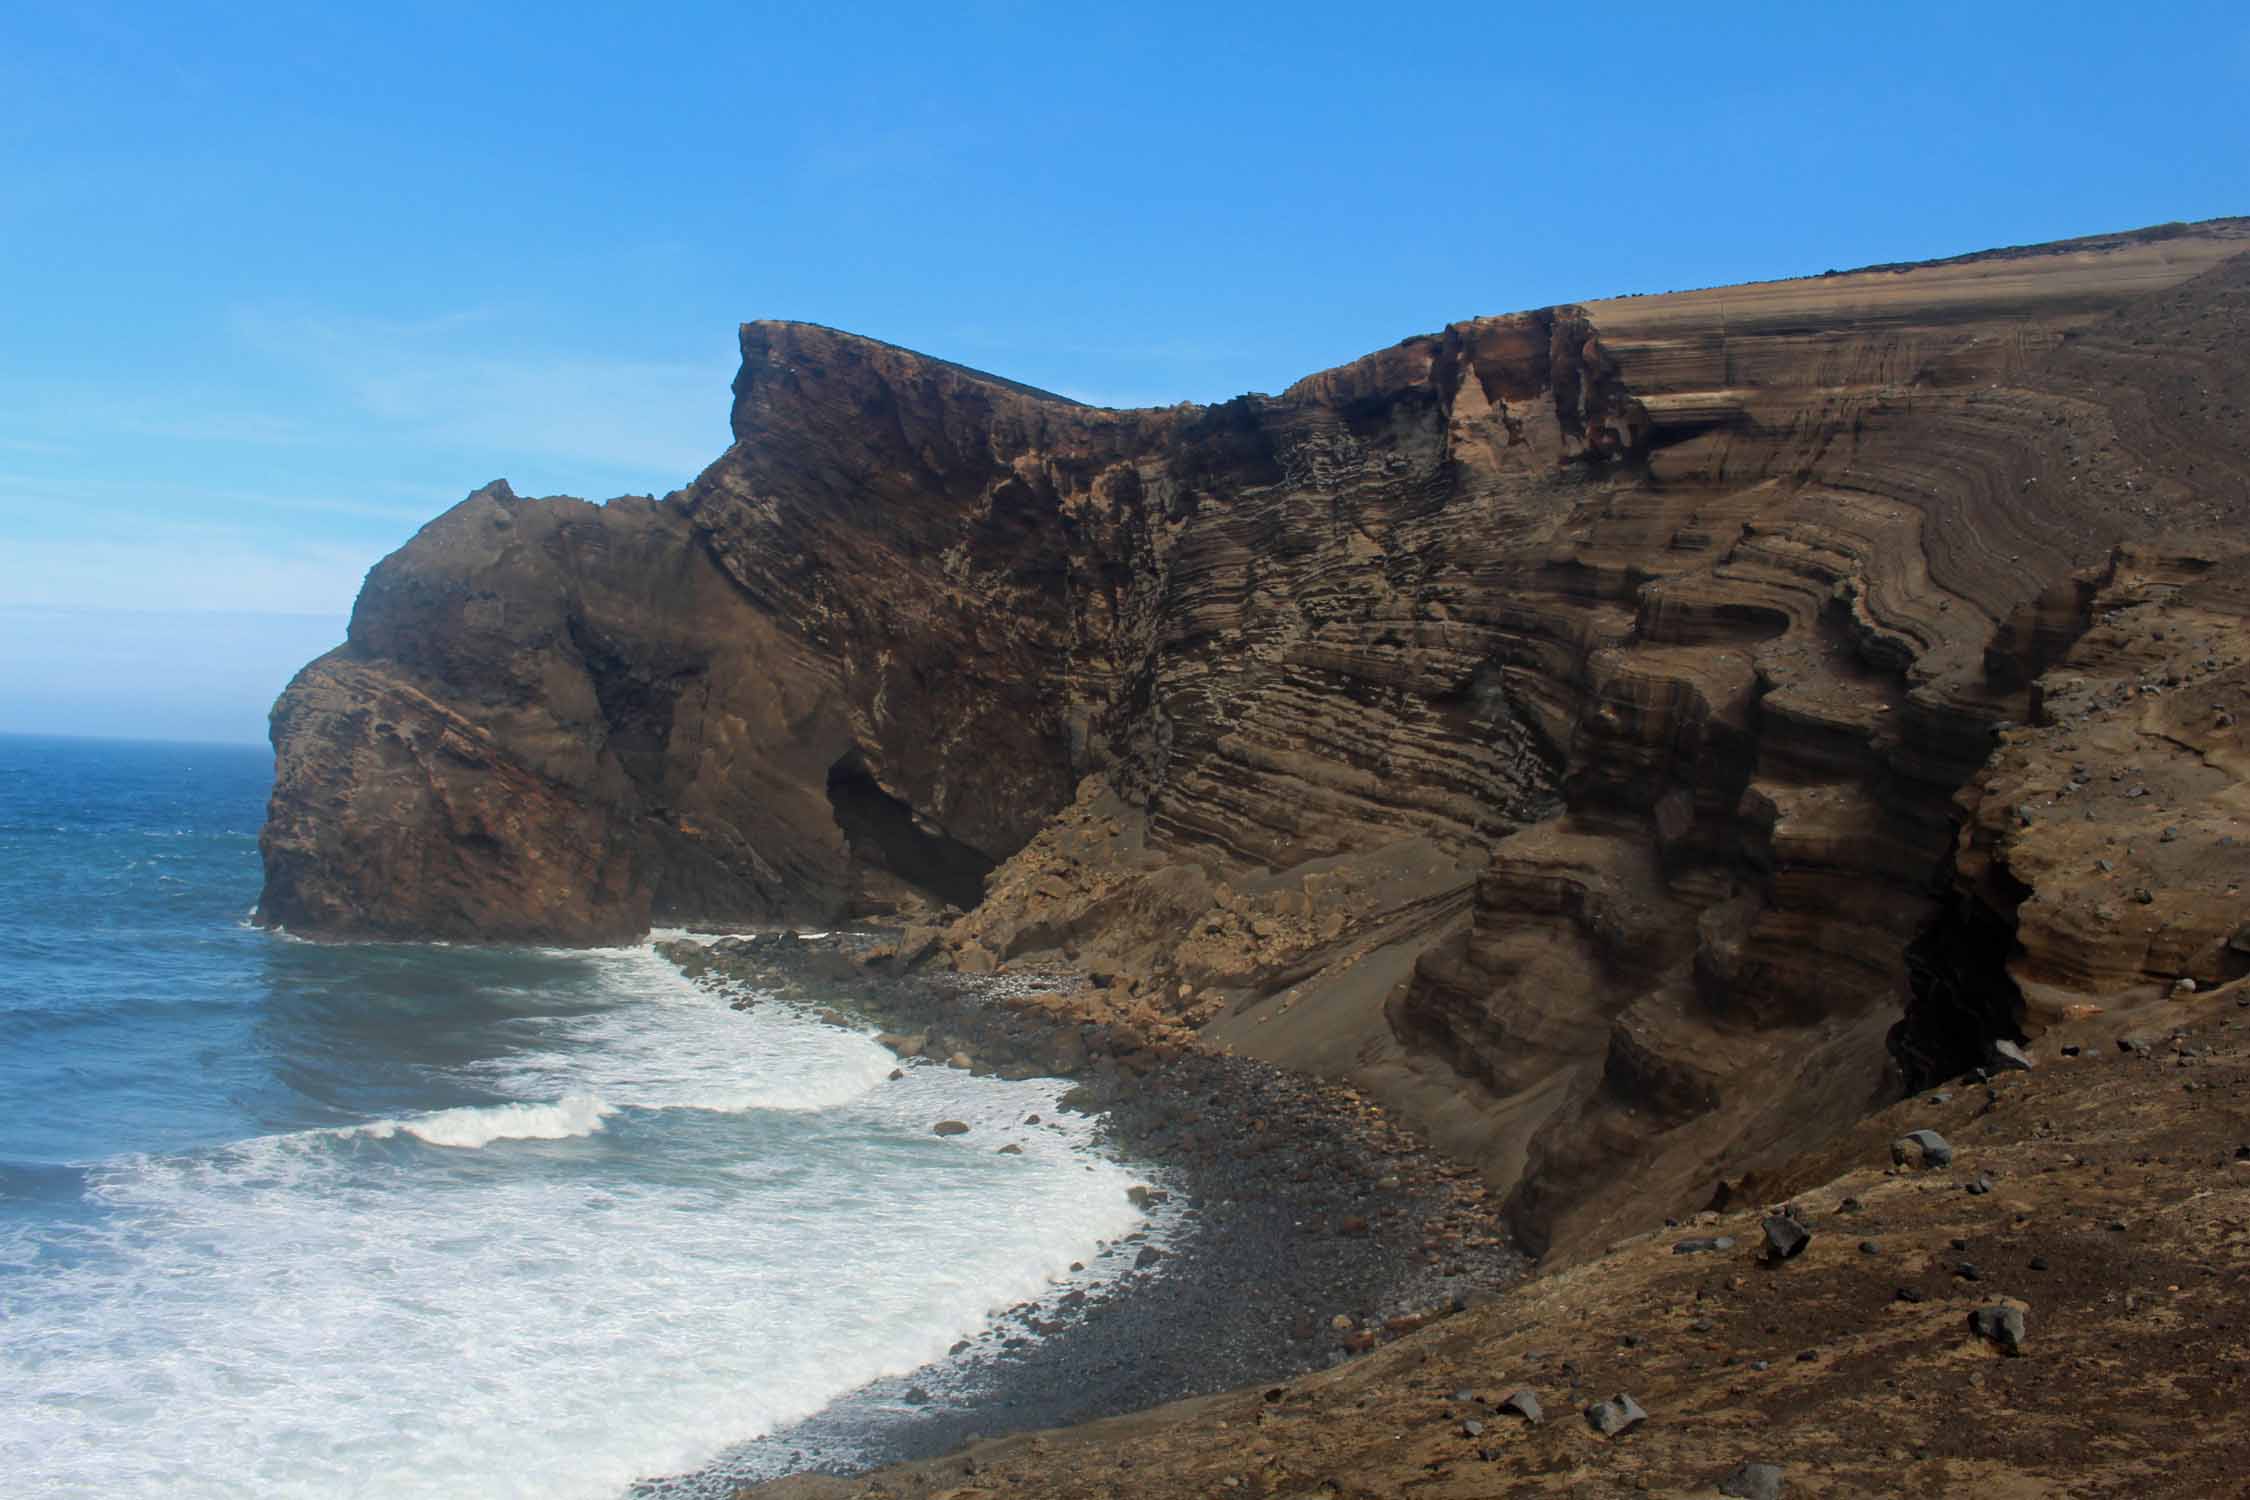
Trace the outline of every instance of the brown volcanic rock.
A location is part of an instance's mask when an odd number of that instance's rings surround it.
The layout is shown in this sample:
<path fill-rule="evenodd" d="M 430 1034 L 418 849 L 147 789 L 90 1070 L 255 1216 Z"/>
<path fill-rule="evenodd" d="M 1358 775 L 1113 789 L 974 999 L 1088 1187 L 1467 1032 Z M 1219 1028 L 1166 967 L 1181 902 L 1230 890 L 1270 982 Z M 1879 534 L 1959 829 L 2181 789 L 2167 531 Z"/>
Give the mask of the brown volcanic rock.
<path fill-rule="evenodd" d="M 2071 1004 L 2159 997 L 2185 978 L 2203 990 L 2250 974 L 2250 941 L 2234 942 L 2250 920 L 2250 746 L 2238 718 L 2250 708 L 2250 542 L 2212 539 L 2121 546 L 2088 602 L 2087 630 L 2074 649 L 2039 680 L 2034 722 L 2012 729 L 1962 798 L 1970 809 L 1954 871 L 1962 897 L 2014 927 L 2007 972 L 2018 992 L 2018 1017 L 2034 1030 L 2055 1022 Z"/>
<path fill-rule="evenodd" d="M 309 934 L 624 940 L 645 931 L 653 911 L 763 912 L 839 895 L 849 884 L 848 856 L 824 787 L 841 729 L 821 664 L 752 609 L 714 564 L 676 508 L 645 499 L 524 501 L 497 482 L 471 496 L 370 572 L 344 646 L 304 669 L 274 709 L 277 781 L 262 842 L 267 871 L 262 918 Z"/>
<path fill-rule="evenodd" d="M 746 324 L 730 451 L 678 495 L 598 507 L 480 492 L 375 570 L 344 649 L 307 670 L 276 709 L 279 764 L 264 914 L 304 930 L 610 938 L 654 918 L 826 918 L 923 902 L 973 908 L 947 939 L 973 965 L 1041 954 L 1114 969 L 1211 1042 L 1358 1078 L 1515 1193 L 1513 1219 L 1533 1245 L 1577 1249 L 1709 1196 L 1716 1181 L 1815 1142 L 1900 1086 L 1884 1037 L 1913 1076 L 1966 1066 L 2020 1022 L 2007 962 L 2041 1002 L 2186 974 L 2225 976 L 2225 898 L 2167 888 L 2146 919 L 2172 935 L 2114 941 L 2026 896 L 2085 852 L 1992 821 L 2018 798 L 1994 726 L 2034 721 L 2068 678 L 2141 670 L 2140 647 L 2104 656 L 2095 613 L 2199 609 L 2203 635 L 2232 640 L 2228 600 L 2167 581 L 2250 516 L 2244 321 L 2250 224 L 2222 221 L 1938 263 L 1477 319 L 1222 407 L 1111 413 L 826 328 Z M 2134 724 L 2134 736 L 2189 735 L 2160 793 L 2215 841 L 2233 803 L 2212 724 Z"/>

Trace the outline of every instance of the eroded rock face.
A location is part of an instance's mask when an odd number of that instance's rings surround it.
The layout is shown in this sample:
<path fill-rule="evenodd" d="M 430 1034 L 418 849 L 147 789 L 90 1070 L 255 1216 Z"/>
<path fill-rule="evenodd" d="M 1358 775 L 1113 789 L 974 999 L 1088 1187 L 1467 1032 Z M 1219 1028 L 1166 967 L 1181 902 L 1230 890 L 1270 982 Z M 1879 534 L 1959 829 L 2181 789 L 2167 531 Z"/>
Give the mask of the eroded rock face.
<path fill-rule="evenodd" d="M 2227 859 L 2162 843 L 2229 848 L 2236 555 L 2212 549 L 2250 520 L 2244 416 L 2250 224 L 2227 222 L 1919 266 L 1482 318 L 1223 407 L 1101 411 L 889 346 L 802 324 L 746 324 L 730 451 L 677 495 L 597 506 L 479 491 L 372 573 L 346 647 L 306 669 L 278 706 L 265 917 L 305 931 L 605 940 L 662 919 L 831 919 L 855 912 L 970 907 L 946 941 L 975 966 L 1045 953 L 1111 971 L 1221 1044 L 1360 1078 L 1515 1191 L 1513 1219 L 1534 1246 L 1595 1244 L 1843 1121 L 2083 992 L 2237 973 Z M 2054 767 L 2089 756 L 2144 764 L 2156 802 L 2130 843 L 2155 897 L 2111 922 L 2072 889 L 2091 846 L 2001 812 L 2051 794 Z M 2123 714 L 2117 685 L 2160 669 L 2182 679 Z"/>
<path fill-rule="evenodd" d="M 836 902 L 850 886 L 850 859 L 827 794 L 827 771 L 849 736 L 824 663 L 744 601 L 676 507 L 644 499 L 524 501 L 499 482 L 473 494 L 372 571 L 355 608 L 347 644 L 305 668 L 274 708 L 277 782 L 261 844 L 267 871 L 261 918 L 306 934 L 605 941 L 637 937 L 657 914 L 694 911 L 758 913 Z"/>
<path fill-rule="evenodd" d="M 1992 758 L 1960 796 L 1966 814 L 1955 864 L 1955 898 L 1962 908 L 2007 928 L 2002 1023 L 2034 1033 L 2063 1019 L 2073 1006 L 2160 998 L 2188 980 L 2187 994 L 2213 989 L 2250 975 L 2250 941 L 2237 942 L 2250 916 L 2250 827 L 2243 826 L 2250 750 L 2238 720 L 2250 707 L 2250 538 L 2169 539 L 2121 546 L 2092 582 L 2083 637 L 2036 685 L 2028 722 L 2005 729 Z M 1917 1040 L 1949 1040 L 1963 1008 L 1957 995 L 1922 995 L 1908 1018 Z"/>

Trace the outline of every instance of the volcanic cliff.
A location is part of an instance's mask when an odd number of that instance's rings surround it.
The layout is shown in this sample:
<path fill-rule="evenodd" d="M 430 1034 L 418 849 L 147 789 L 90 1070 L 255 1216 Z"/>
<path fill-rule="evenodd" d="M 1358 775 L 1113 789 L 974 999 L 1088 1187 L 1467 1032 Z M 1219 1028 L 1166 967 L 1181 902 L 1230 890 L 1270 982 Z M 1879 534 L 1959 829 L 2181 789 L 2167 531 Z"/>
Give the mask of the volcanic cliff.
<path fill-rule="evenodd" d="M 2228 220 L 1804 279 L 1468 320 L 1262 396 L 1149 411 L 1105 411 L 902 349 L 803 323 L 745 324 L 730 449 L 682 492 L 596 504 L 480 489 L 371 571 L 343 647 L 306 667 L 277 704 L 262 920 L 311 935 L 610 942 L 663 922 L 827 921 L 884 913 L 945 927 L 915 946 L 966 969 L 1049 956 L 1098 972 L 1209 1043 L 1357 1080 L 1511 1191 L 1512 1222 L 1533 1248 L 1580 1248 L 1709 1199 L 1730 1180 L 2064 1015 L 2250 973 L 2242 711 L 2250 697 L 2250 220 Z"/>

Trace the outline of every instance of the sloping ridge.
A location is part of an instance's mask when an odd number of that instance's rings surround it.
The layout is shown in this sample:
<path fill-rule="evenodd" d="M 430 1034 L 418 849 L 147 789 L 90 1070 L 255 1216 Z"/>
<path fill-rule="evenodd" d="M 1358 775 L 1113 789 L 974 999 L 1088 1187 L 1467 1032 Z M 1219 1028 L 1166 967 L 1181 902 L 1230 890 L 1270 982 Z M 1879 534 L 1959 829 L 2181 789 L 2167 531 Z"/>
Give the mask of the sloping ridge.
<path fill-rule="evenodd" d="M 2250 227 L 2230 220 L 1946 262 L 1480 318 L 1223 406 L 1109 412 L 812 324 L 745 323 L 730 450 L 680 493 L 601 506 L 480 489 L 369 574 L 346 646 L 306 668 L 278 703 L 262 917 L 308 934 L 610 941 L 660 921 L 932 917 L 966 872 L 997 865 L 945 950 L 969 967 L 1048 955 L 1111 971 L 1215 1043 L 1358 1078 L 1512 1188 L 1516 1226 L 1536 1246 L 1584 1245 L 1711 1192 L 2050 1012 L 2239 973 L 2233 742 L 2198 745 L 2174 795 L 2207 808 L 2189 834 L 2207 901 L 2124 900 L 2162 932 L 2110 943 L 2049 919 L 2038 862 L 1992 816 L 2021 756 L 2144 765 L 2150 728 L 2082 725 L 2026 749 L 2068 674 L 2097 651 L 2120 686 L 2196 684 L 2216 735 L 2235 686 L 2235 598 L 2196 592 L 2198 654 L 2167 659 L 2157 622 L 2197 577 L 2226 576 L 2250 509 L 2244 418 Z M 2139 646 L 2097 628 L 2130 614 Z M 2096 957 L 2054 958 L 2061 931 Z"/>

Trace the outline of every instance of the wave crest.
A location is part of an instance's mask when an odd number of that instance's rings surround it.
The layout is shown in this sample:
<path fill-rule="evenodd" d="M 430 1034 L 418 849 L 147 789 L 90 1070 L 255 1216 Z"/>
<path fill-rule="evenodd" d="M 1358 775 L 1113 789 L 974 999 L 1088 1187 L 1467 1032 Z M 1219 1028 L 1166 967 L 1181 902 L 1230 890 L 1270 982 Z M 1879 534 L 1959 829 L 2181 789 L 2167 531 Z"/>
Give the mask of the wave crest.
<path fill-rule="evenodd" d="M 382 1120 L 360 1128 L 358 1132 L 382 1140 L 402 1132 L 431 1145 L 474 1150 L 499 1140 L 553 1140 L 588 1136 L 601 1132 L 605 1119 L 618 1110 L 592 1094 L 573 1094 L 551 1104 L 521 1103 L 452 1109 L 404 1120 Z"/>

